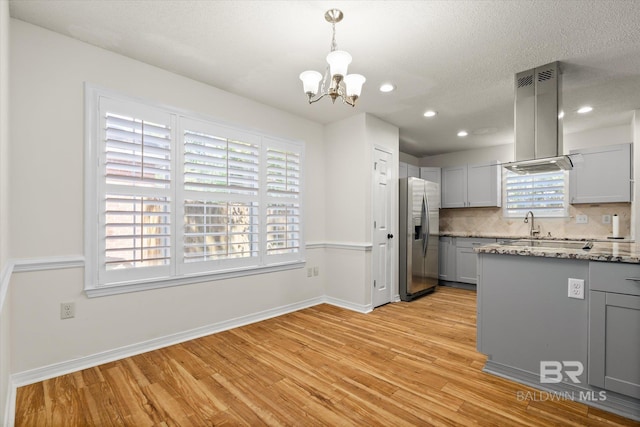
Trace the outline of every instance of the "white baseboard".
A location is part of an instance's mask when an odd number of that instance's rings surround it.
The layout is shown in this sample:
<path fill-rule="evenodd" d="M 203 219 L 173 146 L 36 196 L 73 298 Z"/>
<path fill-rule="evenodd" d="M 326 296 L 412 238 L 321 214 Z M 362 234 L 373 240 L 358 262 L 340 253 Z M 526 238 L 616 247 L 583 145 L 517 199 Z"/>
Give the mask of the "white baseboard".
<path fill-rule="evenodd" d="M 336 298 L 325 296 L 323 299 L 325 303 L 353 311 L 359 312 L 364 314 L 369 313 L 374 309 L 371 304 L 367 305 L 357 304 L 347 301 Z"/>
<path fill-rule="evenodd" d="M 231 329 L 268 319 L 320 304 L 325 302 L 323 296 L 307 300 L 237 318 L 150 340 L 74 359 L 27 371 L 16 373 L 11 376 L 11 381 L 15 387 L 19 387 L 107 363 L 150 351 Z"/>

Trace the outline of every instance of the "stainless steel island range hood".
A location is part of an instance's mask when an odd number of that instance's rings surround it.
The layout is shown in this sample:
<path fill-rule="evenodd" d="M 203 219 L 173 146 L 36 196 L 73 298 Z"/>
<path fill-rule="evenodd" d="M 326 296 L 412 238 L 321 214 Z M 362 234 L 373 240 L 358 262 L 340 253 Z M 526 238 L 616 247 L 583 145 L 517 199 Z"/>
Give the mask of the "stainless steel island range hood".
<path fill-rule="evenodd" d="M 518 174 L 545 172 L 561 170 L 570 170 L 574 167 L 569 156 L 563 156 L 563 136 L 561 106 L 561 75 L 558 61 L 515 74 L 514 128 L 515 138 L 515 161 L 502 166 Z"/>

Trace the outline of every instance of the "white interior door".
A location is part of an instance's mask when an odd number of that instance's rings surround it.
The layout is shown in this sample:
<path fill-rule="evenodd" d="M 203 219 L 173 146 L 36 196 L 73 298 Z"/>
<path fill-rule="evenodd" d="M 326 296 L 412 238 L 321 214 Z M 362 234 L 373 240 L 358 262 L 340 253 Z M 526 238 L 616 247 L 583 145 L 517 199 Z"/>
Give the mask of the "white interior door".
<path fill-rule="evenodd" d="M 393 182 L 392 154 L 375 148 L 374 153 L 374 166 L 373 219 L 374 223 L 373 234 L 372 263 L 373 271 L 373 282 L 372 301 L 374 308 L 392 301 L 392 259 L 394 244 L 391 213 L 392 195 L 391 186 Z"/>

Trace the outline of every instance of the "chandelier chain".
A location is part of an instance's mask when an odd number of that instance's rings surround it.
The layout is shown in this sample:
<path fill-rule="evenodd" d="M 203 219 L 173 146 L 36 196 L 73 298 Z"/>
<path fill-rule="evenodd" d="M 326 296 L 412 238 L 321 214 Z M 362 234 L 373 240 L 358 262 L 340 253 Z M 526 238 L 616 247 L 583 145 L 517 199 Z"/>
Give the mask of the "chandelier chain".
<path fill-rule="evenodd" d="M 331 52 L 335 51 L 337 47 L 336 37 L 335 22 L 332 22 L 332 41 L 330 49 Z"/>

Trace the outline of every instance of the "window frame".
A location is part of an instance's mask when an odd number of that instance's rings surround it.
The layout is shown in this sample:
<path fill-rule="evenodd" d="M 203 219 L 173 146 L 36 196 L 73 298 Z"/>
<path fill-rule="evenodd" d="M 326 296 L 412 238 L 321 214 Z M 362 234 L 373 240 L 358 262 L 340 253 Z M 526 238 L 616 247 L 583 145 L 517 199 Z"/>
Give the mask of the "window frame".
<path fill-rule="evenodd" d="M 305 261 L 304 228 L 304 167 L 305 145 L 303 141 L 284 139 L 258 131 L 225 123 L 205 115 L 184 110 L 125 95 L 85 82 L 85 115 L 84 124 L 85 172 L 84 176 L 85 260 L 84 290 L 88 297 L 95 297 L 246 276 L 284 270 L 303 268 Z M 103 238 L 105 234 L 104 207 L 107 188 L 103 174 L 104 142 L 101 126 L 103 119 L 99 112 L 102 98 L 130 106 L 131 110 L 154 111 L 170 115 L 171 136 L 170 227 L 170 266 L 120 269 L 117 274 L 105 275 L 102 265 L 105 259 Z M 258 212 L 258 257 L 228 259 L 221 262 L 187 263 L 182 260 L 185 217 L 183 201 L 189 200 L 189 192 L 184 189 L 185 126 L 191 122 L 199 122 L 226 132 L 226 139 L 247 137 L 258 143 L 259 173 L 258 196 L 246 198 L 256 201 Z M 299 228 L 297 252 L 279 255 L 266 255 L 266 206 L 273 197 L 267 196 L 266 173 L 266 157 L 268 148 L 292 150 L 299 153 L 300 165 L 299 186 L 296 201 L 299 205 Z M 223 194 L 221 200 L 232 200 Z M 113 276 L 112 280 L 104 279 Z"/>
<path fill-rule="evenodd" d="M 547 172 L 519 175 L 504 168 L 503 177 L 503 216 L 505 218 L 523 218 L 529 210 L 533 211 L 536 218 L 564 218 L 568 217 L 569 201 L 569 175 L 567 171 L 558 171 L 552 173 L 563 173 L 563 204 L 562 208 L 557 208 L 552 212 L 546 213 L 531 206 L 518 209 L 527 212 L 510 213 L 508 195 L 509 188 L 507 183 L 509 178 L 515 176 L 540 175 L 550 173 Z"/>

